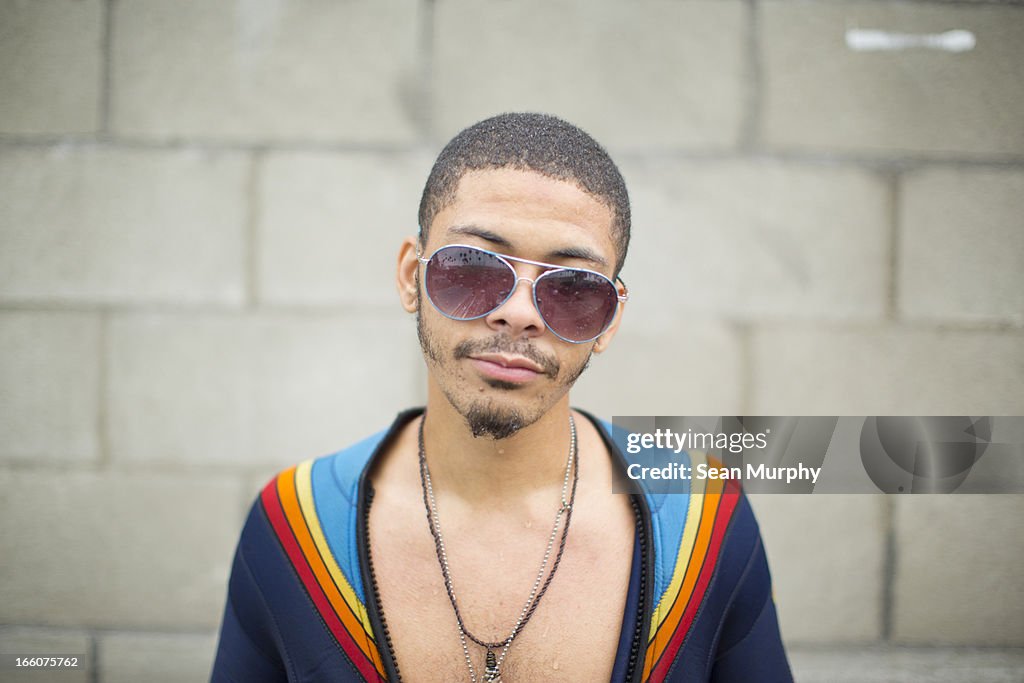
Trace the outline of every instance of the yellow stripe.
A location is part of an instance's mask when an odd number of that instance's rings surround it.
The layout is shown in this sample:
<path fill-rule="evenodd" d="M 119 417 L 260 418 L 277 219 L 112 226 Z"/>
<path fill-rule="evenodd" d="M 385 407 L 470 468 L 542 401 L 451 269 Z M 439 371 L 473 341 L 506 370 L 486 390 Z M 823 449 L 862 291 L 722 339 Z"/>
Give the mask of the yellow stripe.
<path fill-rule="evenodd" d="M 702 513 L 706 483 L 706 479 L 691 479 L 691 491 L 685 524 L 672 578 L 667 588 L 660 598 L 653 614 L 649 636 L 649 643 L 653 640 L 658 629 L 670 612 L 673 602 L 681 587 L 696 539 Z M 697 463 L 707 461 L 703 453 L 690 451 L 691 465 L 695 470 Z"/>
<path fill-rule="evenodd" d="M 372 637 L 373 631 L 365 606 L 358 598 L 339 566 L 332 553 L 325 537 L 316 512 L 313 497 L 311 479 L 312 460 L 307 460 L 297 466 L 295 479 L 299 502 L 310 533 L 328 571 L 344 599 L 367 633 Z"/>

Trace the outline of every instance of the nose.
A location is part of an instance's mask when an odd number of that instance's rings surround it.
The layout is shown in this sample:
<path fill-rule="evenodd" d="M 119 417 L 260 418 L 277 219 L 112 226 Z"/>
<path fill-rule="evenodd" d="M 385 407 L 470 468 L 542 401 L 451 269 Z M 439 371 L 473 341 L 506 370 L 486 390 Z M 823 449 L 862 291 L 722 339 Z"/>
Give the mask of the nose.
<path fill-rule="evenodd" d="M 512 294 L 504 303 L 485 317 L 487 325 L 497 331 L 502 332 L 514 338 L 521 337 L 533 337 L 538 336 L 544 332 L 546 327 L 533 300 L 533 279 L 525 277 L 517 277 Z"/>

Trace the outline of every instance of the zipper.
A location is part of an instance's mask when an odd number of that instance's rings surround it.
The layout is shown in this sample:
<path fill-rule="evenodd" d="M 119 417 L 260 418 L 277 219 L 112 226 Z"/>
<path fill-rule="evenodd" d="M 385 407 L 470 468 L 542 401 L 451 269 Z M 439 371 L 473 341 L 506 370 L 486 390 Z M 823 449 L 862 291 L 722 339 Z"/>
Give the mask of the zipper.
<path fill-rule="evenodd" d="M 362 523 L 356 525 L 357 535 L 357 552 L 365 586 L 368 578 L 371 589 L 366 601 L 372 628 L 377 637 L 378 650 L 385 669 L 385 677 L 380 679 L 401 683 L 401 676 L 393 654 L 392 640 L 379 599 L 378 581 L 374 573 L 370 548 L 369 513 L 374 495 L 374 491 L 368 480 L 367 473 L 381 451 L 388 445 L 403 426 L 423 412 L 423 408 L 413 408 L 400 414 L 371 456 L 361 474 L 357 494 L 358 508 Z M 626 681 L 633 683 L 641 680 L 645 654 L 644 635 L 650 629 L 650 616 L 648 612 L 649 588 L 653 583 L 653 567 L 649 553 L 651 542 L 649 534 L 651 528 L 650 513 L 642 492 L 631 494 L 630 499 L 636 518 L 636 527 L 640 545 L 641 564 L 637 617 L 631 642 L 629 662 L 627 669 Z M 585 411 L 580 411 L 594 424 L 605 445 L 616 462 L 623 468 L 627 462 L 615 443 L 606 432 L 601 422 Z"/>
<path fill-rule="evenodd" d="M 356 522 L 357 552 L 366 598 L 366 607 L 384 669 L 384 676 L 378 676 L 379 681 L 401 682 L 401 677 L 393 653 L 392 640 L 387 626 L 379 596 L 379 586 L 373 567 L 370 544 L 369 513 L 375 492 L 369 480 L 368 473 L 382 451 L 390 445 L 400 430 L 410 421 L 423 412 L 423 408 L 412 408 L 399 414 L 384 437 L 379 442 L 360 473 L 356 497 L 357 514 L 361 516 Z"/>
<path fill-rule="evenodd" d="M 393 650 L 391 636 L 387 626 L 385 615 L 379 603 L 379 586 L 373 569 L 372 554 L 369 547 L 369 513 L 375 493 L 373 487 L 367 487 L 363 518 L 363 528 L 364 538 L 368 540 L 365 545 L 366 567 L 372 590 L 372 600 L 373 608 L 370 617 L 376 616 L 379 623 L 378 649 L 385 666 L 386 673 L 391 667 L 394 672 L 394 682 L 401 683 L 401 678 L 397 664 L 393 659 Z M 380 651 L 381 638 L 383 639 L 384 651 Z"/>
<path fill-rule="evenodd" d="M 626 681 L 638 681 L 642 673 L 644 659 L 641 655 L 647 608 L 648 560 L 647 550 L 648 546 L 644 512 L 635 494 L 630 498 L 636 519 L 636 532 L 638 536 L 640 547 L 640 575 L 639 596 L 636 623 L 635 623 L 626 675 Z"/>

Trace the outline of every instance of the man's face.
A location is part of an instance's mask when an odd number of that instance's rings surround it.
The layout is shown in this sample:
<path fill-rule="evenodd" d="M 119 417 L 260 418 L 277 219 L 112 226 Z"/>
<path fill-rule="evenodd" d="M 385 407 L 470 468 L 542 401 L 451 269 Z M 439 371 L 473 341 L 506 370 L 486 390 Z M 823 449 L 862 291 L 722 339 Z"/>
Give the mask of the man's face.
<path fill-rule="evenodd" d="M 562 340 L 548 330 L 534 304 L 529 281 L 519 283 L 509 300 L 487 315 L 472 321 L 457 321 L 444 317 L 430 304 L 420 286 L 422 266 L 418 266 L 416 277 L 417 330 L 432 382 L 459 413 L 465 417 L 474 435 L 505 438 L 536 421 L 563 397 L 587 365 L 592 351 L 604 348 L 614 332 L 614 326 L 596 341 L 576 345 Z M 500 169 L 467 173 L 461 180 L 454 201 L 438 213 L 428 231 L 429 239 L 422 255 L 426 257 L 446 244 L 467 244 L 523 259 L 596 270 L 611 278 L 616 255 L 612 234 L 613 211 L 573 184 L 526 171 Z M 539 266 L 513 262 L 519 277 L 534 279 L 545 270 Z"/>

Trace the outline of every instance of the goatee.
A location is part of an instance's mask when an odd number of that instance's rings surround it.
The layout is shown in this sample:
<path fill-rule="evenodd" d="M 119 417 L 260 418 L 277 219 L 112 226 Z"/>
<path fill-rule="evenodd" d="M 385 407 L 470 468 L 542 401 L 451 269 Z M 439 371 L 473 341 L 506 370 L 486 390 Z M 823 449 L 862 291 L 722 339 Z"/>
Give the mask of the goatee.
<path fill-rule="evenodd" d="M 489 437 L 495 440 L 505 439 L 513 435 L 525 426 L 523 416 L 516 410 L 497 410 L 492 407 L 474 403 L 464 416 L 474 437 Z"/>

